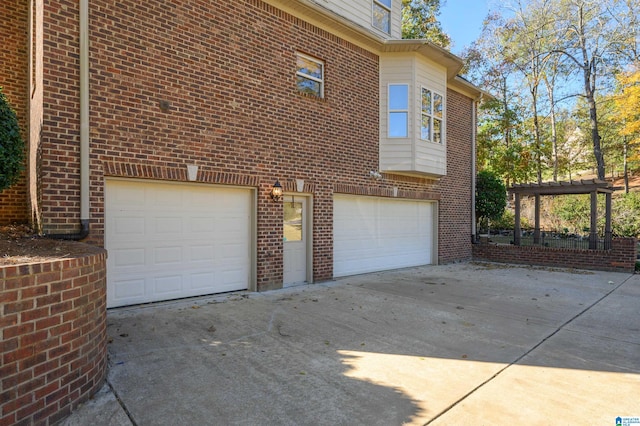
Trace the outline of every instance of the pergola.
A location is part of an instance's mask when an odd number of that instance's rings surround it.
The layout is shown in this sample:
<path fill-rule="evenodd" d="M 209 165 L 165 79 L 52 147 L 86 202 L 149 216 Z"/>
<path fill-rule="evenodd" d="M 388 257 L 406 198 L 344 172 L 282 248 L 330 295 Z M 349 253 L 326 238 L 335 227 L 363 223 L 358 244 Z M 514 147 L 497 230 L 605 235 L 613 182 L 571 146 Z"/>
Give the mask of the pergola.
<path fill-rule="evenodd" d="M 536 184 L 527 183 L 525 184 L 515 184 L 507 190 L 515 196 L 515 216 L 514 245 L 520 245 L 521 233 L 520 200 L 523 195 L 535 197 L 535 203 L 534 245 L 540 243 L 540 196 L 547 195 L 591 194 L 591 222 L 589 240 L 589 249 L 597 249 L 598 238 L 597 229 L 597 194 L 604 193 L 606 198 L 605 227 L 605 249 L 609 249 L 611 245 L 612 230 L 611 223 L 612 197 L 613 188 L 610 183 L 596 179 L 587 180 L 560 182 L 551 182 Z"/>

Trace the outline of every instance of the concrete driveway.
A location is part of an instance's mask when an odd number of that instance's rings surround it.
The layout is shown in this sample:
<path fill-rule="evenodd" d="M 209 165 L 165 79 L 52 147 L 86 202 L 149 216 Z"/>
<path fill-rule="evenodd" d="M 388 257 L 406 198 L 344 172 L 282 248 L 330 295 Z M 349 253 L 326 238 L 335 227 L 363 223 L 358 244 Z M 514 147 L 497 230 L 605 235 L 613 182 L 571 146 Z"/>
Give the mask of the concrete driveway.
<path fill-rule="evenodd" d="M 108 313 L 109 357 L 108 385 L 94 398 L 66 420 L 65 425 L 399 425 L 403 424 L 464 425 L 615 425 L 616 417 L 640 416 L 640 275 L 487 264 L 458 264 L 425 267 L 357 276 L 314 285 L 262 293 L 242 293 L 115 310 Z"/>

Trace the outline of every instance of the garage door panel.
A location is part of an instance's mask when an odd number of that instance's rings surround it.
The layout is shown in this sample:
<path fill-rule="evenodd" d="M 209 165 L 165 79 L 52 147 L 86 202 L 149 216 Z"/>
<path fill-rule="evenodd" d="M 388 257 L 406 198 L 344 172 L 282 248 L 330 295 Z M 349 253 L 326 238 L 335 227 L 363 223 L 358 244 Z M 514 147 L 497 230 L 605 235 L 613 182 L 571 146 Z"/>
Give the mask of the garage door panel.
<path fill-rule="evenodd" d="M 118 280 L 112 283 L 113 291 L 115 294 L 116 298 L 122 299 L 124 298 L 129 299 L 133 299 L 137 298 L 140 299 L 144 296 L 145 292 L 145 281 L 143 277 L 138 279 L 122 280 Z"/>
<path fill-rule="evenodd" d="M 202 262 L 208 262 L 213 261 L 214 257 L 215 249 L 213 245 L 196 245 L 190 247 L 190 260 L 192 264 L 196 264 Z"/>
<path fill-rule="evenodd" d="M 245 189 L 118 180 L 107 181 L 106 204 L 105 244 L 109 254 L 107 297 L 109 307 L 245 289 L 249 287 L 251 263 L 251 217 L 252 203 L 251 190 Z"/>
<path fill-rule="evenodd" d="M 184 261 L 183 256 L 183 247 L 179 246 L 173 246 L 171 247 L 159 247 L 154 250 L 154 265 L 168 265 L 173 266 L 181 263 Z"/>
<path fill-rule="evenodd" d="M 137 267 L 145 265 L 145 253 L 144 249 L 119 249 L 113 251 L 109 253 L 109 257 L 113 259 L 114 265 L 119 268 L 128 267 Z"/>
<path fill-rule="evenodd" d="M 179 297 L 183 289 L 182 280 L 182 275 L 168 275 L 166 276 L 156 277 L 153 281 L 153 287 L 154 293 L 160 297 L 173 296 Z"/>
<path fill-rule="evenodd" d="M 181 217 L 169 216 L 164 217 L 158 217 L 154 222 L 154 231 L 156 235 L 161 236 L 165 234 L 181 234 L 183 231 L 183 220 Z"/>
<path fill-rule="evenodd" d="M 336 195 L 334 199 L 334 276 L 343 276 L 432 263 L 433 237 L 433 203 L 421 201 L 389 199 L 385 198 L 348 196 Z"/>
<path fill-rule="evenodd" d="M 144 219 L 141 215 L 139 216 L 134 216 L 128 215 L 126 216 L 122 216 L 113 221 L 113 231 L 114 235 L 118 235 L 122 238 L 126 238 L 133 239 L 137 236 L 144 235 L 145 231 L 145 224 Z"/>

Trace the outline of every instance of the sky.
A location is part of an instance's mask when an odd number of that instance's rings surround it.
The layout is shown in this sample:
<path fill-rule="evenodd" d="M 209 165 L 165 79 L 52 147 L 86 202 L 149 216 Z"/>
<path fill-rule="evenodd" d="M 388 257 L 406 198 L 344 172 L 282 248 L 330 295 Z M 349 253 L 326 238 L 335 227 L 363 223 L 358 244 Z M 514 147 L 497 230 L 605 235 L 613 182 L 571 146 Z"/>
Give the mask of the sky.
<path fill-rule="evenodd" d="M 451 37 L 453 44 L 450 50 L 455 54 L 460 54 L 463 49 L 477 39 L 481 32 L 482 23 L 489 10 L 486 0 L 446 0 L 441 8 L 441 13 L 438 17 L 444 31 Z"/>

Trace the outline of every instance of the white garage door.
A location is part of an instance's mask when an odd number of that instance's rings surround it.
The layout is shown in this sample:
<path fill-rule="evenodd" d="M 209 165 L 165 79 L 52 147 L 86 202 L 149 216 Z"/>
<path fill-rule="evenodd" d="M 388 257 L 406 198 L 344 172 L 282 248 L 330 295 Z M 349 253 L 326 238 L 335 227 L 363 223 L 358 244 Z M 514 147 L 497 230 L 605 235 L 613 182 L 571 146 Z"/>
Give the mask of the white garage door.
<path fill-rule="evenodd" d="M 117 180 L 108 180 L 106 184 L 105 205 L 105 246 L 108 251 L 107 270 L 107 306 L 113 307 L 245 289 L 249 287 L 251 264 L 252 190 L 196 185 Z"/>
<path fill-rule="evenodd" d="M 430 202 L 358 196 L 335 195 L 334 200 L 334 276 L 338 277 L 362 273 L 429 264 L 433 263 L 434 241 L 434 203 Z"/>

